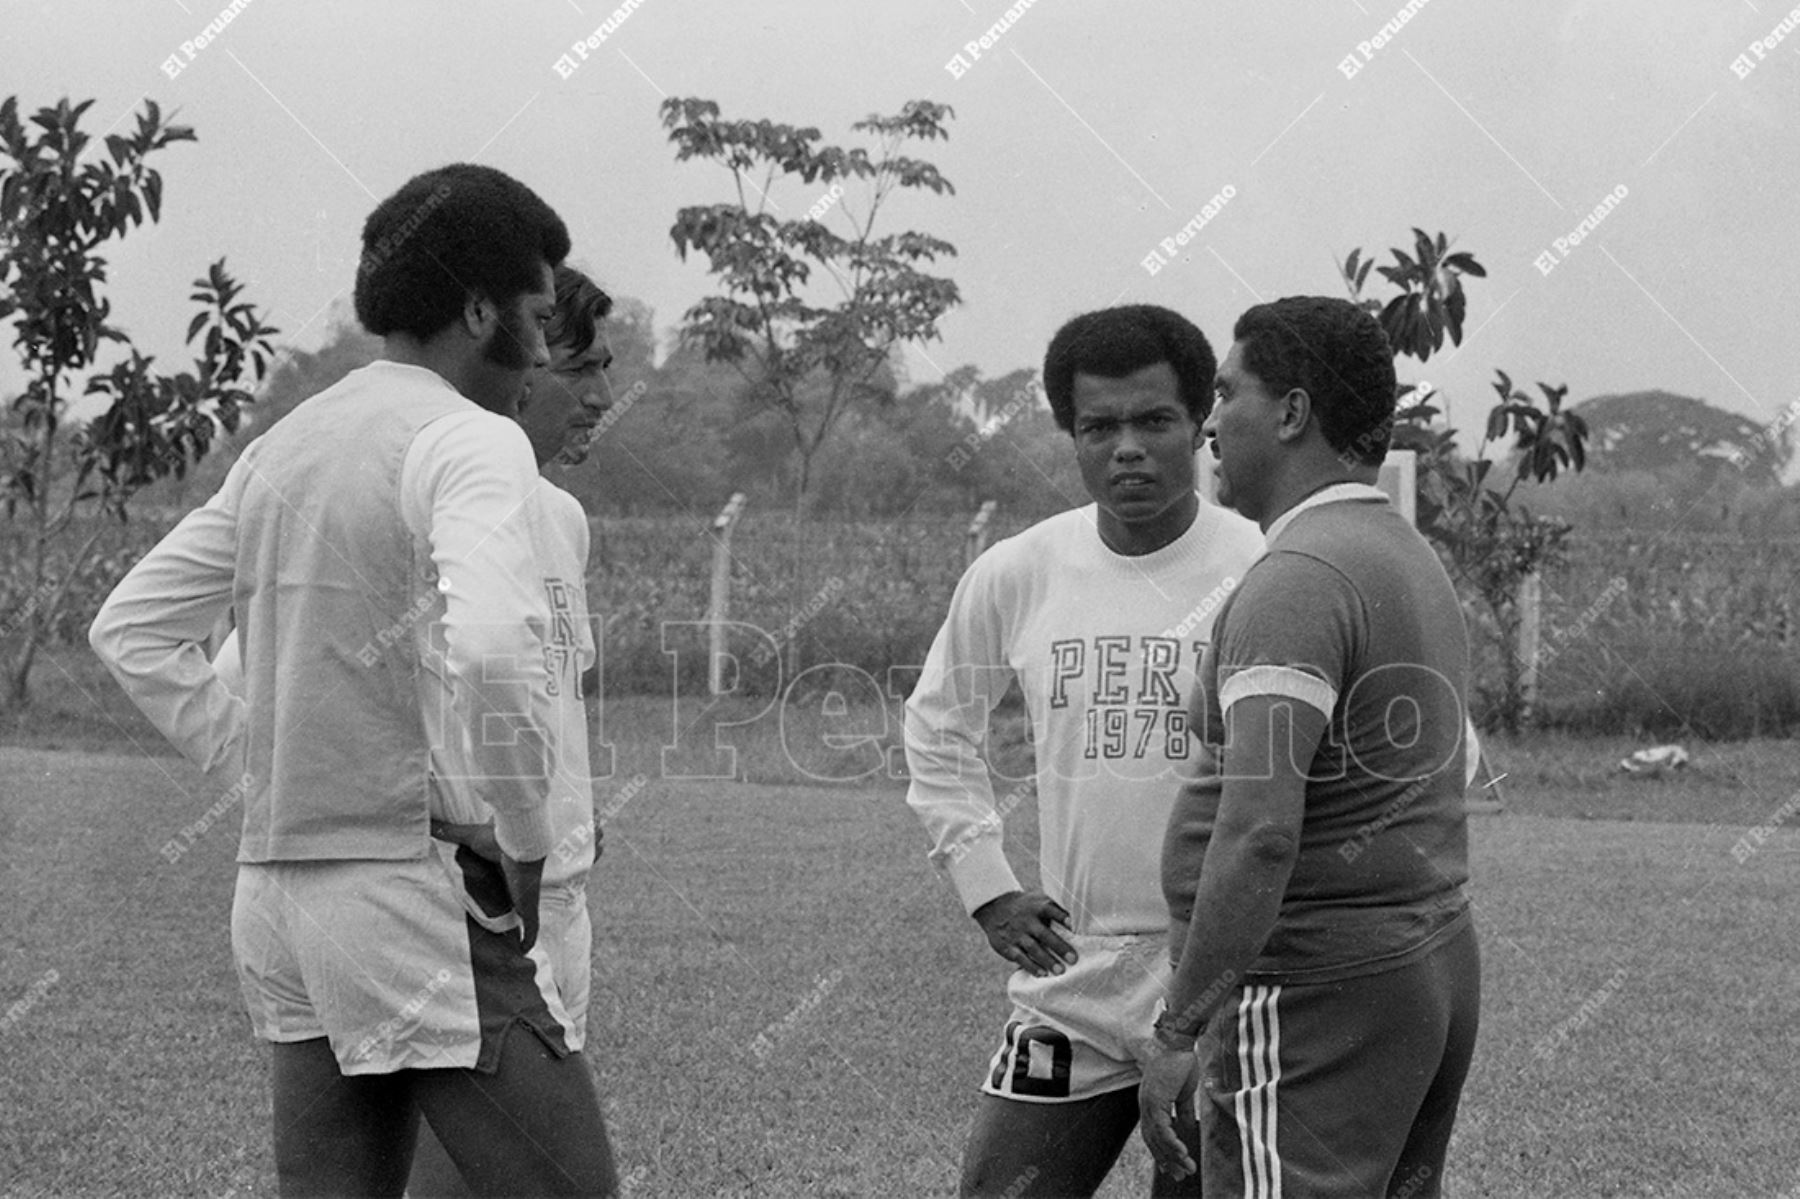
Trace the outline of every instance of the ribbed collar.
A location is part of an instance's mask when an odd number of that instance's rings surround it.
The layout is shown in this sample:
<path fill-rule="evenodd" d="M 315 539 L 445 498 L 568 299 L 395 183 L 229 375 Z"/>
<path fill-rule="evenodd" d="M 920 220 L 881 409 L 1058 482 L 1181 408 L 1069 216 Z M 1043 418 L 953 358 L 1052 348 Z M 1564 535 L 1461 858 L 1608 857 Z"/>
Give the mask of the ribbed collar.
<path fill-rule="evenodd" d="M 1272 547 L 1283 531 L 1303 512 L 1329 503 L 1351 501 L 1387 501 L 1387 493 L 1373 485 L 1346 482 L 1327 486 L 1307 497 L 1287 510 L 1270 525 L 1265 534 L 1265 544 Z"/>
<path fill-rule="evenodd" d="M 1159 575 L 1174 564 L 1189 564 L 1204 557 L 1208 545 L 1217 532 L 1219 515 L 1216 507 L 1202 496 L 1194 520 L 1182 534 L 1169 543 L 1147 554 L 1137 555 L 1120 554 L 1106 545 L 1099 533 L 1097 521 L 1097 505 L 1090 504 L 1082 511 L 1091 537 L 1090 557 L 1102 569 L 1118 575 L 1143 578 Z"/>

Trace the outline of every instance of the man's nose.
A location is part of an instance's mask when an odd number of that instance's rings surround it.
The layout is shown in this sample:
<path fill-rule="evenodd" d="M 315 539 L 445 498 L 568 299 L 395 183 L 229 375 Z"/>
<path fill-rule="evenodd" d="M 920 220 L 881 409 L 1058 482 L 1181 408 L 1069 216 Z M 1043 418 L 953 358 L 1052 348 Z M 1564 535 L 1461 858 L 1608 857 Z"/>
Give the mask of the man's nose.
<path fill-rule="evenodd" d="M 1136 461 L 1146 456 L 1141 439 L 1135 431 L 1127 427 L 1121 432 L 1115 445 L 1113 457 L 1117 460 Z"/>

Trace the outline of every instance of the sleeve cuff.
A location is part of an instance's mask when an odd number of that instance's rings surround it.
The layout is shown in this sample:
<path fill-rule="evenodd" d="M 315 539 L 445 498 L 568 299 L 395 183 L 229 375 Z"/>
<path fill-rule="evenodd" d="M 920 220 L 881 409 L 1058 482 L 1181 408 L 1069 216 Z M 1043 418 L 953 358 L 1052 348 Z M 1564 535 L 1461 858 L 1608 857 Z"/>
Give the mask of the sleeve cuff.
<path fill-rule="evenodd" d="M 944 868 L 963 903 L 966 912 L 970 914 L 996 897 L 1022 889 L 1004 855 L 998 830 L 982 835 L 969 844 L 965 853 L 944 861 Z"/>
<path fill-rule="evenodd" d="M 545 804 L 530 813 L 508 813 L 495 810 L 495 834 L 501 849 L 510 857 L 517 861 L 532 861 L 547 858 L 554 846 L 554 836 L 550 820 L 549 805 Z"/>
<path fill-rule="evenodd" d="M 1330 720 L 1338 697 L 1337 689 L 1320 677 L 1292 666 L 1258 665 L 1244 668 L 1232 674 L 1219 686 L 1219 701 L 1222 715 L 1238 701 L 1255 696 L 1269 696 L 1285 698 L 1307 704 Z"/>

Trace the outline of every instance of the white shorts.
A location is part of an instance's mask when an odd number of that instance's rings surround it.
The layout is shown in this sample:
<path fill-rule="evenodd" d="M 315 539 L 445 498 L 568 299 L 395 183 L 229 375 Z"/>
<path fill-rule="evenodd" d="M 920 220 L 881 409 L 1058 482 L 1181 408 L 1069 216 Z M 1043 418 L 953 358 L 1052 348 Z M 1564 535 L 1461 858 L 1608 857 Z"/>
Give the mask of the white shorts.
<path fill-rule="evenodd" d="M 1166 933 L 1118 935 L 1064 935 L 1079 959 L 1060 976 L 1037 977 L 1023 970 L 1014 971 L 1007 984 L 1013 1009 L 981 1090 L 986 1094 L 1033 1103 L 1059 1103 L 1083 1100 L 1137 1085 L 1142 1075 L 1132 1048 L 1149 1037 L 1171 980 Z"/>
<path fill-rule="evenodd" d="M 576 1025 L 562 1002 L 549 957 L 540 944 L 523 955 L 498 866 L 435 840 L 430 855 L 419 859 L 240 864 L 231 930 L 241 986 L 256 1036 L 281 1043 L 327 1037 L 344 1075 L 376 1074 L 414 1068 L 470 1068 L 489 1073 L 496 1069 L 505 1034 L 514 1023 L 524 1024 L 558 1057 L 576 1050 Z"/>

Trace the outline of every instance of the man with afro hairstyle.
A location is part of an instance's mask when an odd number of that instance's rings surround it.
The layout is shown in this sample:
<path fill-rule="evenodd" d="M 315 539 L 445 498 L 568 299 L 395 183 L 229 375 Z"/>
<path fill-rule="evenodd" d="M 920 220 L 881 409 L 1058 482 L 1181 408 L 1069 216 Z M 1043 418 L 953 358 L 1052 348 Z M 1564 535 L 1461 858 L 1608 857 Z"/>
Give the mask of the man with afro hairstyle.
<path fill-rule="evenodd" d="M 134 701 L 174 745 L 206 772 L 208 789 L 242 794 L 244 814 L 232 924 L 234 957 L 256 1035 L 271 1043 L 275 1164 L 282 1194 L 401 1194 L 421 1113 L 477 1193 L 612 1194 L 617 1184 L 592 1077 L 567 1040 L 568 1021 L 537 940 L 541 874 L 554 842 L 546 748 L 550 614 L 535 568 L 527 502 L 538 480 L 531 444 L 512 418 L 532 370 L 549 362 L 543 327 L 553 315 L 552 270 L 570 250 L 565 223 L 527 187 L 493 168 L 461 164 L 424 172 L 378 206 L 366 223 L 355 294 L 357 317 L 383 340 L 383 357 L 301 404 L 246 449 L 213 499 L 185 519 L 124 578 L 95 619 L 89 640 Z M 495 812 L 496 864 L 430 836 L 429 781 L 456 770 Z M 208 662 L 203 642 L 229 610 L 243 671 L 241 699 Z M 441 688 L 456 704 L 426 703 Z"/>
<path fill-rule="evenodd" d="M 1200 747 L 1188 733 L 1184 703 L 1216 609 L 1262 549 L 1255 527 L 1197 495 L 1194 455 L 1211 402 L 1215 360 L 1206 339 L 1190 321 L 1165 308 L 1133 304 L 1076 316 L 1055 333 L 1042 372 L 1055 418 L 1068 433 L 1090 503 L 1041 522 L 987 550 L 962 577 L 907 708 L 908 799 L 932 837 L 931 859 L 944 871 L 994 951 L 1008 964 L 1011 1012 L 985 1073 L 963 1162 L 964 1195 L 1089 1195 L 1103 1182 L 1137 1123 L 1139 1063 L 1169 976 L 1167 914 L 1154 869 L 1176 787 L 1201 769 Z M 991 712 L 1016 680 L 1031 721 L 1040 827 L 1040 890 L 1024 891 L 1002 849 L 1002 819 L 1020 793 L 997 805 L 982 750 Z M 1197 1194 L 1197 1184 L 1162 1175 L 1153 1194 Z"/>

